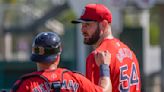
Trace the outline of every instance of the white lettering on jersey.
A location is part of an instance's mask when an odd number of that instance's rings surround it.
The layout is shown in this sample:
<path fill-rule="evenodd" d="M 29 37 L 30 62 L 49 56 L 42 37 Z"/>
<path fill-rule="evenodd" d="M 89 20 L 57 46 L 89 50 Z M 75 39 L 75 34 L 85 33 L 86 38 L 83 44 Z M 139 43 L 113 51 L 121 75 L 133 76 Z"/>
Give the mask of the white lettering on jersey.
<path fill-rule="evenodd" d="M 74 80 L 63 80 L 63 84 L 61 88 L 62 89 L 66 89 L 73 90 L 73 92 L 77 92 L 79 85 L 78 83 L 74 82 L 72 81 Z"/>
<path fill-rule="evenodd" d="M 78 83 L 74 82 L 72 81 L 74 80 L 63 80 L 63 83 L 61 89 L 66 89 L 74 91 L 72 92 L 77 92 L 79 85 Z M 45 82 L 32 89 L 33 91 L 34 92 L 50 92 L 50 89 L 47 83 Z"/>
<path fill-rule="evenodd" d="M 128 58 L 132 59 L 132 53 L 129 49 L 125 48 L 120 48 L 118 51 L 117 55 L 116 56 L 118 60 L 122 63 L 122 62 L 124 58 Z"/>
<path fill-rule="evenodd" d="M 50 92 L 50 89 L 47 83 L 45 82 L 43 83 L 42 83 L 36 87 L 32 89 L 33 91 L 34 92 Z"/>

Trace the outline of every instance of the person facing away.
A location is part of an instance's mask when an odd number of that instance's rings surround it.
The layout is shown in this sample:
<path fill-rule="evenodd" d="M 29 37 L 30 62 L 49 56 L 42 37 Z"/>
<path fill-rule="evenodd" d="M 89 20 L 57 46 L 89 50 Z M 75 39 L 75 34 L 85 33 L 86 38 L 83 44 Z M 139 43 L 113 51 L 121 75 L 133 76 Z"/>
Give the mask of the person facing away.
<path fill-rule="evenodd" d="M 102 4 L 87 4 L 85 7 L 83 12 L 79 19 L 73 20 L 72 23 L 76 24 L 81 23 L 81 31 L 84 38 L 84 44 L 89 45 L 91 45 L 93 47 L 94 51 L 89 54 L 86 60 L 86 77 L 91 81 L 97 85 L 100 78 L 99 72 L 99 67 L 96 65 L 94 56 L 94 52 L 97 51 L 101 51 L 108 50 L 111 54 L 111 64 L 109 65 L 110 69 L 110 73 L 112 85 L 112 92 L 140 92 L 141 90 L 140 72 L 139 67 L 138 61 L 134 53 L 129 48 L 129 47 L 119 40 L 112 35 L 111 25 L 112 21 L 112 15 L 110 11 L 107 7 Z"/>
<path fill-rule="evenodd" d="M 54 32 L 42 32 L 37 35 L 33 41 L 32 47 L 32 51 L 31 60 L 36 63 L 37 67 L 37 70 L 38 71 L 23 75 L 19 80 L 17 80 L 10 91 L 11 92 L 60 92 L 108 92 L 112 92 L 112 86 L 111 84 L 109 70 L 110 72 L 108 65 L 109 67 L 111 57 L 110 53 L 108 51 L 96 52 L 95 53 L 95 58 L 98 66 L 100 66 L 100 80 L 99 85 L 94 85 L 96 84 L 92 83 L 86 78 L 82 75 L 78 73 L 72 72 L 66 69 L 62 68 L 58 68 L 58 65 L 60 61 L 60 55 L 62 50 L 61 45 L 61 40 L 59 36 Z"/>

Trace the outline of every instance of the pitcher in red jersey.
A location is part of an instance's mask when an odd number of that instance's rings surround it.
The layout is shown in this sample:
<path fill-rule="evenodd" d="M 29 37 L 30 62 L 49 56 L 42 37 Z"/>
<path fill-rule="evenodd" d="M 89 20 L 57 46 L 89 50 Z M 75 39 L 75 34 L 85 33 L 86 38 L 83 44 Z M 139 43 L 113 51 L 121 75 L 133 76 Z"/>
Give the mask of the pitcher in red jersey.
<path fill-rule="evenodd" d="M 112 87 L 110 77 L 110 71 L 108 66 L 110 65 L 111 55 L 108 51 L 96 52 L 94 53 L 96 59 L 97 65 L 100 66 L 100 80 L 99 85 L 96 85 L 90 81 L 82 75 L 78 73 L 72 72 L 66 69 L 61 68 L 57 68 L 60 60 L 61 47 L 61 43 L 60 38 L 56 33 L 52 32 L 40 32 L 35 38 L 32 45 L 32 51 L 31 60 L 35 62 L 36 62 L 38 71 L 22 76 L 19 80 L 16 81 L 11 90 L 11 92 L 60 92 L 58 91 L 65 92 L 112 92 Z"/>
<path fill-rule="evenodd" d="M 112 19 L 112 15 L 109 9 L 105 6 L 101 4 L 87 4 L 80 18 L 76 20 L 73 20 L 72 23 L 81 23 L 82 25 L 81 31 L 83 36 L 84 36 L 84 44 L 91 45 L 93 46 L 94 50 L 94 51 L 89 54 L 86 60 L 86 77 L 90 80 L 96 84 L 98 84 L 98 82 L 100 78 L 99 71 L 100 73 L 99 68 L 95 63 L 94 52 L 97 51 L 101 51 L 108 50 L 111 54 L 112 57 L 111 58 L 112 60 L 110 66 L 110 73 L 112 85 L 112 92 L 140 92 L 141 90 L 140 74 L 139 65 L 136 57 L 134 53 L 123 43 L 112 35 L 111 27 Z"/>

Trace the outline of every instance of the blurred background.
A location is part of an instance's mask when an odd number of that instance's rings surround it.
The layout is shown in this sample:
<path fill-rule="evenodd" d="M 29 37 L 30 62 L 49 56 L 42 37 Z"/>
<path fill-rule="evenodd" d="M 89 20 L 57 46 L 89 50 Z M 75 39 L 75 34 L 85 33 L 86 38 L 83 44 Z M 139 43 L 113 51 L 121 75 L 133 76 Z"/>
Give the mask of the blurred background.
<path fill-rule="evenodd" d="M 82 36 L 80 32 L 80 25 L 73 25 L 70 21 L 74 19 L 79 17 L 81 13 L 84 6 L 88 3 L 101 3 L 107 6 L 111 11 L 113 15 L 112 29 L 114 36 L 118 38 L 129 46 L 136 54 L 139 61 L 141 73 L 142 87 L 142 92 L 164 92 L 164 28 L 164 0 L 0 0 L 0 89 L 10 89 L 13 84 L 18 77 L 22 75 L 36 70 L 36 66 L 35 63 L 31 62 L 29 58 L 31 53 L 31 45 L 33 38 L 38 32 L 53 31 L 57 32 L 61 36 L 62 40 L 63 51 L 61 57 L 60 67 L 67 68 L 71 70 L 79 71 L 85 74 L 85 59 L 89 53 L 92 49 L 91 47 L 83 44 L 83 40 Z"/>

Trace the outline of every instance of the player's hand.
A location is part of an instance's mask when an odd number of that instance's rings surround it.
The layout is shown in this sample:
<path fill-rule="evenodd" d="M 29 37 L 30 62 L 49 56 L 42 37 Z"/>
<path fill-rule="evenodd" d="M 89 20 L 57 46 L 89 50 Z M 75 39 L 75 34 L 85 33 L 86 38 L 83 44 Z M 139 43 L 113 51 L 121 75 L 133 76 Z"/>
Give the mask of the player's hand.
<path fill-rule="evenodd" d="M 95 51 L 95 60 L 97 65 L 100 66 L 101 64 L 105 64 L 110 65 L 111 61 L 111 55 L 108 50 L 104 51 Z"/>

